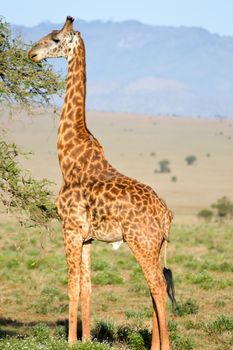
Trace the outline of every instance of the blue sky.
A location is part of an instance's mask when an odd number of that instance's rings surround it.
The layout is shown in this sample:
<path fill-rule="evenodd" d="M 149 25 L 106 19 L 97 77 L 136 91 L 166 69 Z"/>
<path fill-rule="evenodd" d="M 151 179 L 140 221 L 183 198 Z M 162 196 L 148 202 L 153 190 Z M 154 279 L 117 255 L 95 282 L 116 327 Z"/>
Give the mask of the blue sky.
<path fill-rule="evenodd" d="M 67 14 L 75 17 L 89 21 L 94 19 L 121 21 L 129 19 L 135 19 L 147 24 L 181 26 L 179 25 L 204 27 L 210 31 L 222 35 L 233 35 L 233 0 L 135 0 L 62 0 L 41 0 L 37 1 L 27 0 L 2 0 L 0 11 L 7 21 L 16 24 L 23 24 L 28 26 L 32 26 L 46 20 L 57 23 L 63 22 Z"/>

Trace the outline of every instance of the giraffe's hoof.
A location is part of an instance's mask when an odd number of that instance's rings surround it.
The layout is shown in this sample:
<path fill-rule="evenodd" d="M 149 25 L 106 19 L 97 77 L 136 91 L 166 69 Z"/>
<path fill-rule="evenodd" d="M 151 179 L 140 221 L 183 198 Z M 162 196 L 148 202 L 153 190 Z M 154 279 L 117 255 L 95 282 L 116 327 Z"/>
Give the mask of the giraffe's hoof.
<path fill-rule="evenodd" d="M 72 347 L 73 345 L 77 343 L 77 339 L 69 339 L 68 342 L 68 347 Z"/>

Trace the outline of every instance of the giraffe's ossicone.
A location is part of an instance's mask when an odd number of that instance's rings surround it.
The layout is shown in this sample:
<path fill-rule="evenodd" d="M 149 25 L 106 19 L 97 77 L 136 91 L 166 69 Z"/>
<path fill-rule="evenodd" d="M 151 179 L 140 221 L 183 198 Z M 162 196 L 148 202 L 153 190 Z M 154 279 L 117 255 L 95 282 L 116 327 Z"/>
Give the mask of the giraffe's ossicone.
<path fill-rule="evenodd" d="M 74 343 L 77 339 L 77 309 L 79 298 L 81 298 L 82 310 L 82 336 L 84 340 L 90 338 L 90 299 L 91 289 L 90 262 L 91 244 L 92 240 L 98 240 L 110 242 L 126 241 L 142 269 L 149 286 L 152 298 L 154 311 L 153 332 L 151 350 L 170 350 L 165 304 L 166 292 L 166 284 L 161 267 L 161 250 L 164 242 L 168 240 L 172 215 L 165 203 L 150 187 L 119 173 L 105 158 L 103 150 L 98 141 L 90 132 L 86 125 L 85 113 L 86 83 L 85 48 L 79 32 L 73 30 L 73 18 L 68 16 L 62 29 L 54 31 L 39 40 L 29 52 L 29 56 L 33 61 L 38 62 L 48 57 L 65 57 L 68 61 L 68 70 L 67 89 L 58 132 L 58 156 L 63 178 L 63 184 L 57 199 L 57 209 L 62 222 L 64 233 L 64 239 L 68 270 L 69 318 L 69 343 Z"/>

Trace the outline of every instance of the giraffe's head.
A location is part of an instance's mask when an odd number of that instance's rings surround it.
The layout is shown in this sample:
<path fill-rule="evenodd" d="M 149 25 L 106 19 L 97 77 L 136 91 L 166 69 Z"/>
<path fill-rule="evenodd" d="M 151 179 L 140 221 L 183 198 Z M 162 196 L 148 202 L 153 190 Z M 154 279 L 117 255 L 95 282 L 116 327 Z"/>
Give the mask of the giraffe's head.
<path fill-rule="evenodd" d="M 35 62 L 39 62 L 46 58 L 55 57 L 64 57 L 68 59 L 72 56 L 74 48 L 77 46 L 80 40 L 80 33 L 73 30 L 73 24 L 74 18 L 68 16 L 64 25 L 61 30 L 55 30 L 50 33 L 36 42 L 28 53 L 28 56 Z"/>

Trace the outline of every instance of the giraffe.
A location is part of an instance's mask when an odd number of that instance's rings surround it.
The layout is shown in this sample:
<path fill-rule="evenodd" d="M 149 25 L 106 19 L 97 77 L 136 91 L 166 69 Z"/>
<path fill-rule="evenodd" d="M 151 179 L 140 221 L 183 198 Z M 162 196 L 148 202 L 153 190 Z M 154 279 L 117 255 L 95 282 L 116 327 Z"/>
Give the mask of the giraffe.
<path fill-rule="evenodd" d="M 105 158 L 103 149 L 98 141 L 87 128 L 85 114 L 86 81 L 85 49 L 83 40 L 79 32 L 73 29 L 74 18 L 68 16 L 62 29 L 53 31 L 34 44 L 28 54 L 34 62 L 39 62 L 49 57 L 65 57 L 68 62 L 68 74 L 66 94 L 59 125 L 57 145 L 59 162 L 63 178 L 63 183 L 56 201 L 57 209 L 62 222 L 68 273 L 69 321 L 68 343 L 73 345 L 77 340 L 78 303 L 80 299 L 82 310 L 82 340 L 90 339 L 90 308 L 91 286 L 91 241 L 96 240 L 112 243 L 122 240 L 127 243 L 141 267 L 149 287 L 152 299 L 153 309 L 152 350 L 170 350 L 166 313 L 166 289 L 174 301 L 173 288 L 170 277 L 171 271 L 165 267 L 162 274 L 161 261 L 161 253 L 163 244 L 166 250 L 172 218 L 172 214 L 166 205 L 150 187 L 119 173 Z"/>

